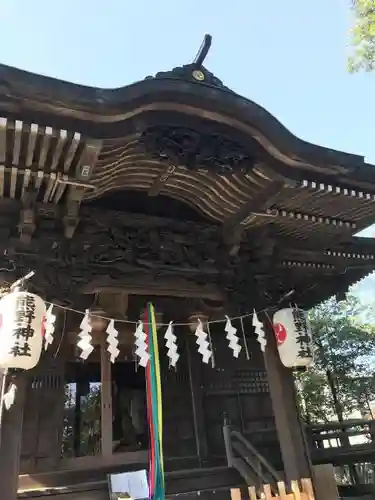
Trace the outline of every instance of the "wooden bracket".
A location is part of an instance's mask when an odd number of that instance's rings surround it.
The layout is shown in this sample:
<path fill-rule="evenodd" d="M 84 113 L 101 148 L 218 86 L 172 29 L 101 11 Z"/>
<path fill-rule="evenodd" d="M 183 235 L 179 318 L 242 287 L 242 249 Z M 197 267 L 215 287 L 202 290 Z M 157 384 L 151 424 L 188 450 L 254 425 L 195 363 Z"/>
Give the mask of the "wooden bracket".
<path fill-rule="evenodd" d="M 36 212 L 35 207 L 36 203 L 37 191 L 31 188 L 26 188 L 22 201 L 22 208 L 20 212 L 20 217 L 18 227 L 20 237 L 20 241 L 25 244 L 29 244 L 31 240 L 33 234 L 36 228 Z"/>
<path fill-rule="evenodd" d="M 65 214 L 63 219 L 64 229 L 64 234 L 66 238 L 70 239 L 72 238 L 79 223 L 79 212 L 81 203 L 84 197 L 85 192 L 93 173 L 102 145 L 102 141 L 91 140 L 86 143 L 79 163 L 76 169 L 76 173 L 74 181 L 69 183 Z"/>

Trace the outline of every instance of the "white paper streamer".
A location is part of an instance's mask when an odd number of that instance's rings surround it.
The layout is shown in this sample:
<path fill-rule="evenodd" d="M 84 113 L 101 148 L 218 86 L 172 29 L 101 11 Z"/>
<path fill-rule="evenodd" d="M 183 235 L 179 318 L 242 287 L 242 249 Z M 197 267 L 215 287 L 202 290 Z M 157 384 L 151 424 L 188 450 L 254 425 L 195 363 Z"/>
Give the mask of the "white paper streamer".
<path fill-rule="evenodd" d="M 165 334 L 164 337 L 166 341 L 167 355 L 169 357 L 170 361 L 170 366 L 175 367 L 180 356 L 179 357 L 178 351 L 178 347 L 176 342 L 177 338 L 173 331 L 173 324 L 172 320 L 169 324 Z"/>
<path fill-rule="evenodd" d="M 108 345 L 107 350 L 110 354 L 110 359 L 111 363 L 114 363 L 120 352 L 118 348 L 119 343 L 118 336 L 118 331 L 115 327 L 114 320 L 112 319 L 108 324 L 106 331 L 107 335 L 107 341 Z"/>
<path fill-rule="evenodd" d="M 229 347 L 233 352 L 233 356 L 237 359 L 242 348 L 240 344 L 239 343 L 239 339 L 237 335 L 237 330 L 232 324 L 230 319 L 227 315 L 226 318 L 227 322 L 226 320 L 225 330 L 227 333 L 226 337 L 229 341 Z"/>
<path fill-rule="evenodd" d="M 254 308 L 252 323 L 252 324 L 255 330 L 255 332 L 257 336 L 257 341 L 259 342 L 262 352 L 265 352 L 265 350 L 267 343 L 266 336 L 264 331 L 264 327 L 263 323 L 259 320 L 256 312 Z"/>
<path fill-rule="evenodd" d="M 90 319 L 89 310 L 85 310 L 85 315 L 80 325 L 80 332 L 78 336 L 81 340 L 76 344 L 81 350 L 80 358 L 86 360 L 95 348 L 92 345 L 92 338 L 91 334 L 92 328 L 90 323 Z"/>
<path fill-rule="evenodd" d="M 3 403 L 6 409 L 9 410 L 13 405 L 15 401 L 16 396 L 17 388 L 15 384 L 11 384 L 3 398 Z"/>
<path fill-rule="evenodd" d="M 146 368 L 147 365 L 150 358 L 148 351 L 148 347 L 146 343 L 147 336 L 143 329 L 143 322 L 140 321 L 134 334 L 136 339 L 135 343 L 136 347 L 135 353 L 139 358 L 139 363 L 142 367 Z"/>
<path fill-rule="evenodd" d="M 53 305 L 51 304 L 48 309 L 46 313 L 45 322 L 45 331 L 44 335 L 45 341 L 45 345 L 44 343 L 45 350 L 47 350 L 49 346 L 53 343 L 54 337 L 53 335 L 55 330 L 55 326 L 56 316 L 53 312 Z"/>
<path fill-rule="evenodd" d="M 206 364 L 208 364 L 210 359 L 212 355 L 212 353 L 209 346 L 210 345 L 208 341 L 207 340 L 208 335 L 207 334 L 203 329 L 203 325 L 200 319 L 198 317 L 198 325 L 195 332 L 195 335 L 197 338 L 196 344 L 199 346 L 198 351 L 202 356 L 202 361 Z"/>

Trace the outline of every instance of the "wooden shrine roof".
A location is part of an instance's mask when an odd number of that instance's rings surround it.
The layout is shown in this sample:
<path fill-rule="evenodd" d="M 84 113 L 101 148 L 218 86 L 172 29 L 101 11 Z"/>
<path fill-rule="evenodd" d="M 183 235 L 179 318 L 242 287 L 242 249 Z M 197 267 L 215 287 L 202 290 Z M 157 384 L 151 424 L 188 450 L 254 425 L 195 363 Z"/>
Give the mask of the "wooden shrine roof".
<path fill-rule="evenodd" d="M 203 232 L 211 242 L 216 241 L 209 258 L 217 260 L 223 246 L 232 264 L 237 259 L 237 269 L 245 269 L 250 262 L 253 275 L 257 267 L 259 282 L 274 281 L 267 289 L 279 287 L 278 294 L 292 287 L 297 288 L 296 297 L 305 297 L 308 305 L 342 289 L 375 269 L 375 244 L 352 236 L 375 221 L 375 167 L 365 163 L 363 157 L 317 146 L 298 139 L 274 117 L 260 106 L 225 87 L 222 82 L 203 67 L 187 65 L 118 89 L 99 89 L 65 82 L 0 65 L 0 217 L 2 221 L 2 244 L 6 256 L 13 252 L 26 268 L 28 255 L 38 255 L 40 243 L 66 249 L 85 241 L 86 248 L 92 248 L 96 224 L 121 226 L 123 232 L 131 223 L 127 202 L 131 192 L 150 199 L 177 200 L 198 213 Z M 188 224 L 180 235 L 196 234 L 200 225 L 178 220 L 171 201 L 169 218 L 153 220 L 151 226 L 157 231 L 179 231 L 172 224 Z M 111 200 L 119 190 L 123 195 L 123 209 L 111 207 Z M 146 226 L 152 218 L 140 217 L 134 219 Z M 65 240 L 73 241 L 66 248 Z M 100 203 L 105 197 L 106 205 Z"/>

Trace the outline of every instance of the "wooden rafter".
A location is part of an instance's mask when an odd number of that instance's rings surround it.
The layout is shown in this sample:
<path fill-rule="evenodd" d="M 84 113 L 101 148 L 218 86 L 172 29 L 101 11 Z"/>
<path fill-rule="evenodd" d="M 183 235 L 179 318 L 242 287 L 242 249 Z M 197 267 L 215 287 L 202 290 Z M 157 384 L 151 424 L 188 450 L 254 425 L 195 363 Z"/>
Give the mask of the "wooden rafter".
<path fill-rule="evenodd" d="M 149 189 L 148 194 L 150 196 L 157 196 L 163 188 L 168 179 L 175 171 L 177 167 L 173 165 L 169 165 L 171 166 L 166 167 L 163 173 L 156 178 L 153 184 Z"/>
<path fill-rule="evenodd" d="M 274 198 L 284 186 L 284 182 L 280 181 L 275 181 L 270 183 L 267 187 L 259 192 L 247 202 L 241 206 L 241 208 L 224 222 L 223 227 L 224 240 L 230 249 L 230 255 L 234 255 L 238 252 L 240 245 L 243 231 L 244 231 L 243 221 L 255 210 L 259 211 L 266 210 L 271 205 Z"/>
<path fill-rule="evenodd" d="M 280 192 L 284 185 L 284 183 L 280 181 L 276 181 L 274 182 L 270 182 L 268 186 L 259 192 L 247 202 L 241 206 L 239 210 L 225 221 L 223 227 L 224 231 L 235 231 L 250 214 L 255 211 L 260 211 L 266 209 L 268 204 L 272 203 L 272 199 Z"/>

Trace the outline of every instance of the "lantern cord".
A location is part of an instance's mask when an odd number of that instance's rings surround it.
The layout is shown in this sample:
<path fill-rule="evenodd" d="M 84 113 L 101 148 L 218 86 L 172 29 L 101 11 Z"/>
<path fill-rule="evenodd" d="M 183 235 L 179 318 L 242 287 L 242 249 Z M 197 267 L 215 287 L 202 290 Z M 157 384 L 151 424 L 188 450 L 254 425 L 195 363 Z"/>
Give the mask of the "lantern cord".
<path fill-rule="evenodd" d="M 10 286 L 10 291 L 13 291 L 14 289 L 23 285 L 25 281 L 29 280 L 31 278 L 35 275 L 35 271 L 31 271 L 28 273 L 23 277 L 17 280 L 11 285 Z"/>
<path fill-rule="evenodd" d="M 0 403 L 0 446 L 1 448 L 2 432 L 2 424 L 4 408 L 4 401 L 5 391 L 7 379 L 8 372 L 8 368 L 5 368 L 3 372 L 1 384 Z"/>
<path fill-rule="evenodd" d="M 209 323 L 207 323 L 206 327 L 208 336 L 209 344 L 211 352 L 211 364 L 212 368 L 215 368 L 216 364 L 215 359 L 215 354 L 214 354 L 212 341 L 210 329 Z"/>
<path fill-rule="evenodd" d="M 60 351 L 63 341 L 65 337 L 66 326 L 67 318 L 67 313 L 65 309 L 64 311 L 64 320 L 61 334 L 59 344 L 53 357 L 56 358 L 58 355 Z"/>
<path fill-rule="evenodd" d="M 271 327 L 272 329 L 273 327 L 273 322 L 268 312 L 266 311 L 265 310 L 265 315 L 267 318 Z"/>
<path fill-rule="evenodd" d="M 243 321 L 243 317 L 240 317 L 240 321 L 242 333 L 243 339 L 246 355 L 247 360 L 250 360 L 250 356 L 247 342 L 245 330 Z"/>

